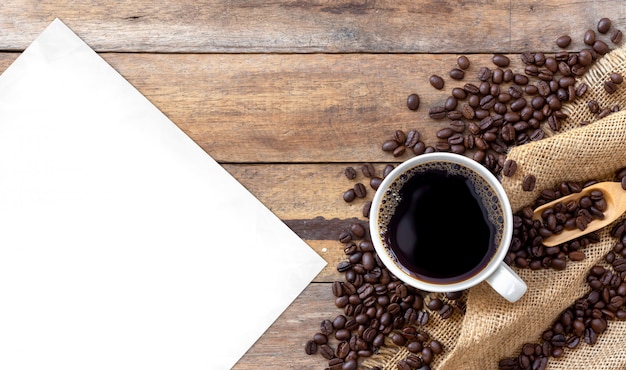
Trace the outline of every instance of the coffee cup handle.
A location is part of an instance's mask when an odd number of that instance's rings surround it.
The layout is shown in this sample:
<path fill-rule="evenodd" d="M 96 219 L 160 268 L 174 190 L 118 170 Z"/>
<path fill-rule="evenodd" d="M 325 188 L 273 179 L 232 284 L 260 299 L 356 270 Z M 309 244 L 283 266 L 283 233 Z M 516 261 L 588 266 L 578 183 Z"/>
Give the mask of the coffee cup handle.
<path fill-rule="evenodd" d="M 523 296 L 527 290 L 527 286 L 523 280 L 505 263 L 501 262 L 499 267 L 486 279 L 487 283 L 498 293 L 510 302 L 515 302 Z"/>

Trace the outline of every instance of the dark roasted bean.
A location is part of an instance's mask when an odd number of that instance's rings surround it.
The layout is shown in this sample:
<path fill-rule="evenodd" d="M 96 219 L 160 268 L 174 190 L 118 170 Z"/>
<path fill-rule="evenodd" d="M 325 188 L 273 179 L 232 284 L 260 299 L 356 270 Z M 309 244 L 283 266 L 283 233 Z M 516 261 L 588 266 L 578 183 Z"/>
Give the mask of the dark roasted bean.
<path fill-rule="evenodd" d="M 457 64 L 459 67 L 460 68 L 464 70 L 468 69 L 470 67 L 470 63 L 469 59 L 465 56 L 459 56 L 457 59 Z"/>
<path fill-rule="evenodd" d="M 449 73 L 449 75 L 452 79 L 457 80 L 461 80 L 464 78 L 465 74 L 464 70 L 459 68 L 453 68 Z"/>
<path fill-rule="evenodd" d="M 407 98 L 407 106 L 410 110 L 414 110 L 414 111 L 418 109 L 420 104 L 420 99 L 418 94 L 412 93 L 414 94 L 410 94 Z"/>
<path fill-rule="evenodd" d="M 608 18 L 602 18 L 598 21 L 597 28 L 598 32 L 602 34 L 604 34 L 608 32 L 610 30 L 611 26 L 611 20 Z"/>
<path fill-rule="evenodd" d="M 439 76 L 437 75 L 432 75 L 429 79 L 430 84 L 435 88 L 439 90 L 443 89 L 443 88 L 445 84 L 444 80 Z"/>
<path fill-rule="evenodd" d="M 535 176 L 531 174 L 527 174 L 524 178 L 522 184 L 522 189 L 525 191 L 530 191 L 534 190 L 536 182 L 536 180 Z"/>
<path fill-rule="evenodd" d="M 305 353 L 308 355 L 312 355 L 316 353 L 318 349 L 318 346 L 316 342 L 312 340 L 310 340 L 306 342 L 305 347 Z"/>
<path fill-rule="evenodd" d="M 492 61 L 496 66 L 504 68 L 505 67 L 509 66 L 510 62 L 509 58 L 504 55 L 495 55 L 492 57 Z"/>
<path fill-rule="evenodd" d="M 585 44 L 591 46 L 595 42 L 596 38 L 596 36 L 595 31 L 594 31 L 590 29 L 586 31 L 584 35 L 583 40 Z"/>
<path fill-rule="evenodd" d="M 354 185 L 354 192 L 355 196 L 359 198 L 363 198 L 366 196 L 367 192 L 367 191 L 365 187 L 362 183 L 358 183 Z"/>
<path fill-rule="evenodd" d="M 556 43 L 560 48 L 566 48 L 570 45 L 571 41 L 572 41 L 570 36 L 566 35 L 564 35 L 557 38 Z"/>
<path fill-rule="evenodd" d="M 620 44 L 622 40 L 623 36 L 623 34 L 621 30 L 616 29 L 616 30 L 613 31 L 610 37 L 611 42 L 616 45 Z"/>

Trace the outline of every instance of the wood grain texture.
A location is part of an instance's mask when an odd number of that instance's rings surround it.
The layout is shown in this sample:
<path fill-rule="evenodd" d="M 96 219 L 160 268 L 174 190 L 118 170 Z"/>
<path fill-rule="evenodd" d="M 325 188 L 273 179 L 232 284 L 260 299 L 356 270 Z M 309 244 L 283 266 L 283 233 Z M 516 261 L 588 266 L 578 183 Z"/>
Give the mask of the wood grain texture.
<path fill-rule="evenodd" d="M 524 51 L 556 52 L 555 39 L 565 33 L 574 38 L 569 50 L 580 50 L 585 29 L 593 28 L 600 17 L 610 17 L 616 25 L 626 26 L 626 8 L 621 0 L 594 1 L 484 0 L 381 0 L 296 0 L 292 1 L 206 0 L 181 0 L 116 2 L 108 0 L 8 0 L 0 3 L 0 58 L 0 72 L 5 70 L 54 18 L 60 18 L 174 122 L 326 260 L 327 266 L 236 365 L 234 369 L 323 369 L 327 363 L 319 356 L 305 356 L 303 346 L 318 329 L 320 322 L 341 313 L 334 305 L 329 282 L 344 279 L 335 266 L 345 258 L 337 233 L 353 222 L 366 222 L 362 214 L 363 199 L 347 205 L 340 195 L 355 183 L 343 175 L 344 168 L 372 161 L 380 172 L 386 163 L 396 163 L 409 157 L 395 158 L 381 151 L 380 146 L 397 129 L 419 129 L 426 143 L 435 143 L 435 132 L 448 123 L 428 118 L 428 107 L 442 104 L 452 87 L 475 81 L 478 67 L 489 64 L 493 53 L 508 53 L 515 69 L 521 69 L 518 54 Z M 454 82 L 446 76 L 460 54 L 467 54 L 473 63 L 464 81 Z M 417 113 L 406 109 L 406 96 L 411 93 L 419 93 L 423 102 Z M 446 77 L 446 89 L 437 92 L 427 82 L 433 72 Z M 360 174 L 356 181 L 368 181 Z"/>
<path fill-rule="evenodd" d="M 476 75 L 480 66 L 494 66 L 491 61 L 492 54 L 469 55 L 472 63 L 463 81 L 454 81 L 446 75 L 456 64 L 457 54 L 416 55 L 396 54 L 239 54 L 235 55 L 213 54 L 115 54 L 102 55 L 111 64 L 206 151 L 220 162 L 276 162 L 375 162 L 401 160 L 381 151 L 381 144 L 393 135 L 395 129 L 418 129 L 429 146 L 436 143 L 435 131 L 448 125 L 448 120 L 436 121 L 429 118 L 427 109 L 434 105 L 442 105 L 454 86 L 462 86 L 468 82 L 478 83 Z M 406 106 L 407 95 L 416 92 L 422 101 L 419 111 L 410 111 Z M 446 78 L 445 90 L 436 90 L 427 81 L 434 72 Z M 511 55 L 513 69 L 522 70 L 520 57 Z"/>
<path fill-rule="evenodd" d="M 519 52 L 527 49 L 544 51 L 555 50 L 553 33 L 579 33 L 605 15 L 623 23 L 626 18 L 621 0 L 598 1 L 588 0 L 574 2 L 561 0 L 547 2 L 532 0 L 514 1 L 398 0 L 375 1 L 371 0 L 341 1 L 337 0 L 269 1 L 168 0 L 157 2 L 144 0 L 119 2 L 80 0 L 7 0 L 0 3 L 0 50 L 22 50 L 56 17 L 60 18 L 97 51 L 224 53 L 274 52 L 287 53 L 351 53 L 355 52 L 396 53 Z"/>

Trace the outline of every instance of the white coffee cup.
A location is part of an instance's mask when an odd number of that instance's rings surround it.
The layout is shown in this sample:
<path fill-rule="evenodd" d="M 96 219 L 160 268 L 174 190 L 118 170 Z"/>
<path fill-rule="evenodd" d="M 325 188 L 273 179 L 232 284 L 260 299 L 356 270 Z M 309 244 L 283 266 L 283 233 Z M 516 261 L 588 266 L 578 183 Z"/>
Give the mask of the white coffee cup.
<path fill-rule="evenodd" d="M 436 152 L 413 157 L 397 166 L 381 183 L 373 198 L 369 220 L 370 232 L 375 249 L 383 264 L 397 277 L 409 285 L 422 290 L 432 292 L 454 292 L 464 290 L 485 281 L 498 293 L 510 302 L 515 302 L 523 296 L 527 289 L 526 283 L 503 261 L 507 254 L 513 231 L 513 216 L 508 198 L 500 182 L 492 173 L 479 163 L 465 156 L 450 153 Z M 480 257 L 482 261 L 466 273 L 455 277 L 441 279 L 419 273 L 402 261 L 401 251 L 396 247 L 390 245 L 389 236 L 394 223 L 390 221 L 402 201 L 401 190 L 409 179 L 434 171 L 439 173 L 444 172 L 453 177 L 467 179 L 466 183 L 479 190 L 473 189 L 477 203 L 481 204 L 486 223 L 495 228 L 490 250 Z M 433 245 L 432 248 L 443 248 L 441 253 L 448 258 L 455 258 L 455 253 L 445 253 L 446 245 Z"/>

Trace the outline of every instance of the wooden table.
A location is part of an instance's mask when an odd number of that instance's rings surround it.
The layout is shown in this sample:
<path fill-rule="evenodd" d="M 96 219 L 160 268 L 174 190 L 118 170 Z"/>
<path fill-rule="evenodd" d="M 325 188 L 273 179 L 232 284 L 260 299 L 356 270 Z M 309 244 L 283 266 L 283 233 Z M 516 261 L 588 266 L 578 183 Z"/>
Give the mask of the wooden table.
<path fill-rule="evenodd" d="M 334 305 L 329 283 L 343 278 L 334 268 L 344 257 L 338 233 L 357 219 L 364 220 L 361 210 L 364 199 L 348 204 L 342 200 L 342 193 L 355 184 L 343 175 L 344 168 L 371 161 L 380 172 L 386 163 L 396 163 L 410 156 L 396 158 L 381 151 L 381 144 L 397 130 L 418 129 L 428 144 L 436 143 L 435 132 L 448 122 L 428 119 L 428 107 L 444 102 L 452 86 L 461 86 L 446 75 L 463 53 L 473 61 L 466 78 L 474 80 L 478 67 L 490 64 L 492 53 L 512 54 L 513 68 L 522 70 L 518 55 L 524 51 L 556 52 L 555 38 L 568 33 L 574 41 L 568 50 L 581 50 L 583 31 L 594 26 L 601 17 L 610 17 L 618 26 L 626 27 L 626 9 L 622 0 L 592 1 L 553 0 L 435 1 L 251 1 L 167 0 L 161 1 L 7 0 L 0 4 L 0 70 L 4 70 L 56 16 L 60 18 L 205 150 L 328 261 L 328 265 L 237 364 L 236 369 L 323 369 L 327 364 L 321 356 L 305 356 L 303 345 L 318 329 L 320 321 L 341 313 Z M 406 108 L 406 98 L 410 93 L 419 93 L 423 102 L 417 113 Z M 433 72 L 446 77 L 446 88 L 438 92 L 427 83 Z M 356 181 L 366 181 L 360 173 Z"/>

